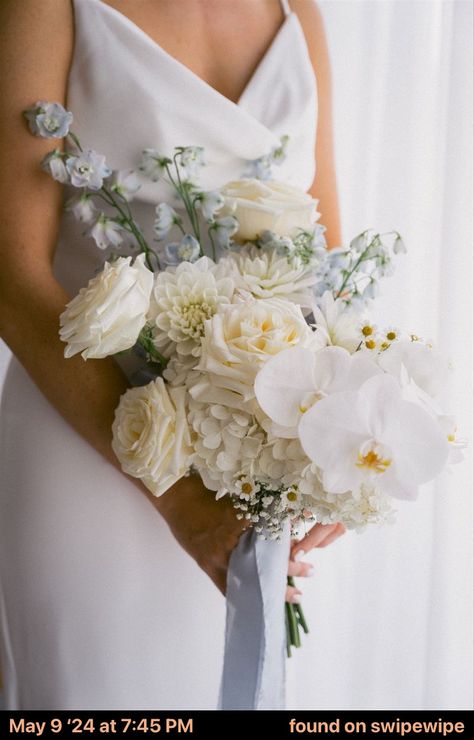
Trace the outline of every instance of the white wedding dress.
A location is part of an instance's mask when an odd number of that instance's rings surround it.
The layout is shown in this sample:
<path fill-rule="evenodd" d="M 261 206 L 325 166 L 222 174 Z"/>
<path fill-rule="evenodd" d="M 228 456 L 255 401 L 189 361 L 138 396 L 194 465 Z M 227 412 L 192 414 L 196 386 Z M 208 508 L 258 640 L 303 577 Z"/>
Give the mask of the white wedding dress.
<path fill-rule="evenodd" d="M 8 369 L 1 406 L 0 491 L 0 652 L 7 709 L 213 709 L 217 704 L 224 635 L 225 601 L 207 577 L 179 546 L 154 508 L 127 480 L 78 436 L 41 394 L 15 358 Z M 67 107 L 74 112 L 74 129 L 85 146 L 105 154 L 111 168 L 135 168 L 142 148 L 153 147 L 168 155 L 178 145 L 202 145 L 206 148 L 207 163 L 201 182 L 210 189 L 242 175 L 251 161 L 269 152 L 283 134 L 290 135 L 287 157 L 276 176 L 307 190 L 313 180 L 317 96 L 315 80 L 302 30 L 296 15 L 282 2 L 284 16 L 281 27 L 236 105 L 168 54 L 127 17 L 98 0 L 75 0 L 76 44 L 69 78 Z M 56 276 L 74 295 L 101 264 L 103 255 L 70 214 L 64 213 L 56 256 Z M 149 230 L 160 193 L 156 184 L 146 183 L 133 207 L 142 227 Z"/>

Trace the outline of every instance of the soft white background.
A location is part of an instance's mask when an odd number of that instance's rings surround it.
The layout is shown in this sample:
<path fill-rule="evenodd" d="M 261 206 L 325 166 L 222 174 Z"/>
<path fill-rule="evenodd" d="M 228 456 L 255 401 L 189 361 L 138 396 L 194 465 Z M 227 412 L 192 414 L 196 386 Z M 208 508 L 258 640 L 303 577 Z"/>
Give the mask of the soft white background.
<path fill-rule="evenodd" d="M 409 245 L 409 255 L 400 258 L 396 276 L 387 281 L 376 312 L 380 321 L 404 326 L 443 345 L 456 369 L 445 396 L 446 407 L 456 413 L 462 434 L 472 439 L 472 323 L 472 5 L 470 1 L 414 0 L 321 0 L 319 4 L 325 18 L 333 69 L 337 166 L 345 241 L 370 225 L 380 230 L 399 229 Z M 386 708 L 472 708 L 472 510 L 471 449 L 464 463 L 435 487 L 425 487 L 416 503 L 400 503 L 397 525 L 360 534 L 347 534 L 338 544 L 313 556 L 317 576 L 305 588 L 305 604 L 312 631 L 302 651 L 290 661 L 290 707 L 317 709 Z M 9 353 L 0 347 L 0 374 L 4 371 Z"/>

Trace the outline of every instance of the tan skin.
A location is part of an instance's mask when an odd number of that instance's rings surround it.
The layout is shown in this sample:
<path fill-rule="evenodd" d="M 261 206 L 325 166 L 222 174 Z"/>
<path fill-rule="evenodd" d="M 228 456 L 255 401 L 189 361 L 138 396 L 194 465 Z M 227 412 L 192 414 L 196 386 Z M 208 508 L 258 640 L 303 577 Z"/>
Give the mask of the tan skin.
<path fill-rule="evenodd" d="M 20 113 L 38 98 L 64 103 L 74 38 L 74 22 L 71 0 L 1 0 L 0 13 L 0 183 L 0 335 L 27 370 L 32 379 L 61 414 L 112 466 L 120 467 L 111 450 L 111 424 L 118 399 L 128 386 L 125 378 L 113 359 L 83 361 L 80 357 L 64 360 L 63 345 L 58 338 L 58 317 L 69 297 L 53 276 L 52 262 L 61 214 L 61 186 L 39 170 L 39 161 L 52 145 L 29 134 Z M 229 99 L 237 100 L 284 18 L 278 0 L 127 0 L 116 0 L 107 2 L 135 22 L 165 50 Z M 197 478 L 191 477 L 179 481 L 173 488 L 157 500 L 135 479 L 130 479 L 140 495 L 146 495 L 152 506 L 164 517 L 175 537 L 224 594 L 228 561 L 243 528 L 227 498 L 216 503 Z M 329 66 L 321 17 L 312 0 L 295 0 L 290 4 L 301 20 L 318 78 L 319 98 L 318 142 L 316 146 L 318 178 L 310 192 L 319 199 L 330 247 L 341 243 L 331 138 Z M 344 532 L 342 525 L 314 526 L 292 550 L 289 571 L 293 575 L 308 575 L 310 565 L 293 560 L 296 551 L 326 546 Z M 290 588 L 286 598 L 293 600 L 298 591 Z"/>

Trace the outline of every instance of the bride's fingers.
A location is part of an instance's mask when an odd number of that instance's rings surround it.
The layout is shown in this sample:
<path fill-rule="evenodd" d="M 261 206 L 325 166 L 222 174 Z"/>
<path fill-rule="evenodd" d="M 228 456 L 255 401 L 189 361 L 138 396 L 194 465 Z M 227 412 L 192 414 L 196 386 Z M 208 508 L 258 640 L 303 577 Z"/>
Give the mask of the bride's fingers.
<path fill-rule="evenodd" d="M 292 546 L 291 553 L 291 558 L 297 561 L 305 554 L 315 548 L 326 547 L 340 537 L 346 530 L 343 524 L 338 523 L 327 525 L 316 524 L 303 539 Z"/>
<path fill-rule="evenodd" d="M 290 603 L 300 603 L 302 596 L 302 592 L 295 587 L 287 586 L 285 600 Z"/>
<path fill-rule="evenodd" d="M 314 574 L 314 568 L 312 564 L 299 561 L 290 560 L 288 567 L 288 575 L 295 577 L 312 577 Z"/>

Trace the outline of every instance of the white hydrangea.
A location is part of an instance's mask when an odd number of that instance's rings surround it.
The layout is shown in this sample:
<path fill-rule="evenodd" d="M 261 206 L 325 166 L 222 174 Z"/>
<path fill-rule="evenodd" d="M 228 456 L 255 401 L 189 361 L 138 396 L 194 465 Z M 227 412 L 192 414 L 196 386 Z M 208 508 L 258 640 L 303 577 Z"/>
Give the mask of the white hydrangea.
<path fill-rule="evenodd" d="M 192 397 L 192 393 L 189 402 L 189 422 L 192 429 L 195 453 L 193 463 L 203 477 L 207 486 L 221 495 L 228 493 L 240 495 L 243 478 L 257 481 L 270 489 L 284 485 L 290 485 L 310 463 L 298 440 L 292 439 L 269 438 L 265 427 L 269 427 L 269 420 L 259 420 L 253 412 L 235 409 L 222 404 L 201 402 Z"/>
<path fill-rule="evenodd" d="M 230 278 L 217 276 L 215 263 L 204 256 L 194 263 L 182 262 L 175 268 L 171 268 L 156 275 L 148 321 L 152 326 L 154 343 L 159 351 L 168 358 L 176 353 L 182 358 L 189 356 L 195 358 L 199 357 L 201 350 L 201 339 L 204 333 L 204 325 L 218 310 L 222 306 L 230 303 L 233 293 L 233 284 Z"/>
<path fill-rule="evenodd" d="M 313 300 L 311 287 L 316 283 L 316 276 L 304 266 L 297 266 L 283 255 L 279 255 L 275 250 L 262 250 L 252 246 L 232 253 L 220 260 L 219 267 L 223 274 L 227 273 L 235 282 L 237 295 L 259 299 L 276 298 L 282 298 L 299 305 L 305 309 L 310 309 Z"/>
<path fill-rule="evenodd" d="M 252 475 L 260 453 L 265 442 L 265 433 L 251 413 L 229 408 L 223 405 L 203 403 L 190 398 L 188 419 L 193 435 L 195 453 L 192 462 L 202 476 L 206 486 L 222 495 L 230 491 L 234 492 L 234 482 L 239 476 Z"/>

